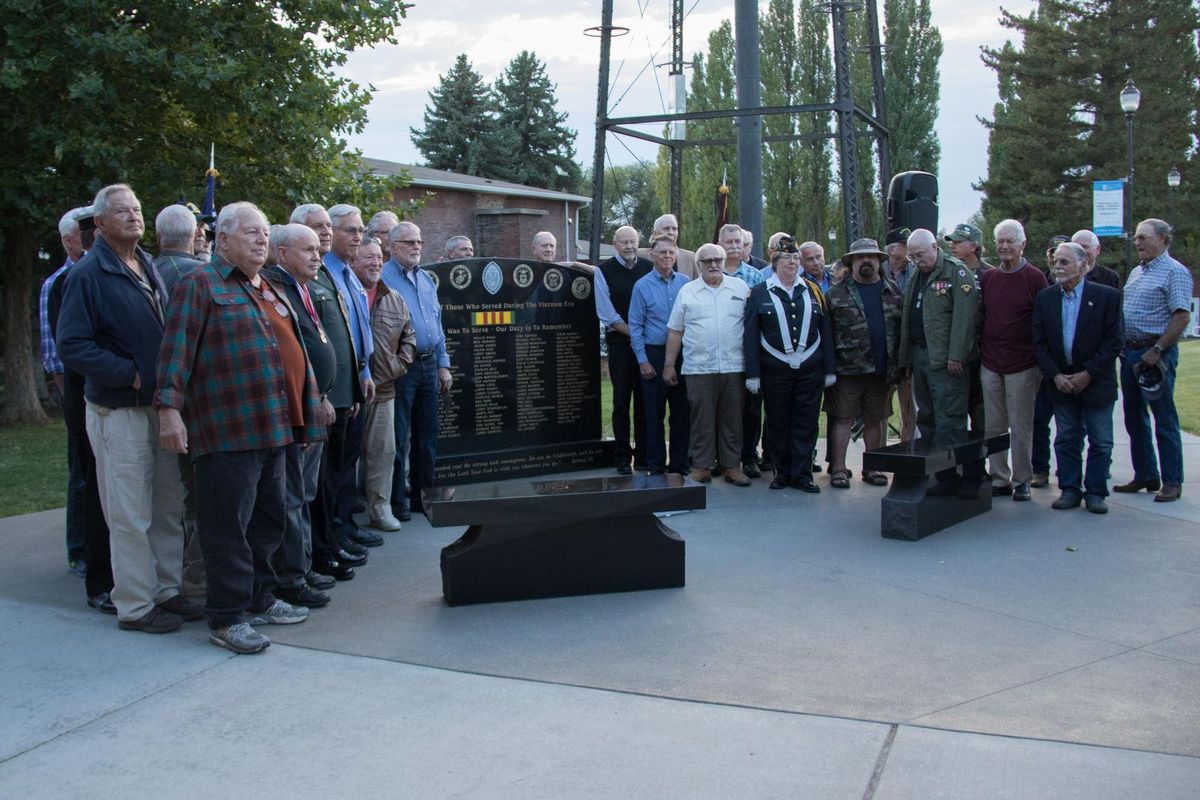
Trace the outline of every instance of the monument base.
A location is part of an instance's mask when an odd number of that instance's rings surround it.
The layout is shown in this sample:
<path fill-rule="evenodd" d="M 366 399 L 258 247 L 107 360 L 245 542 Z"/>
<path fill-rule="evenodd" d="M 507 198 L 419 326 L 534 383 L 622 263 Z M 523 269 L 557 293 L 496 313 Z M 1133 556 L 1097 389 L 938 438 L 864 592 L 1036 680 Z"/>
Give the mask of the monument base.
<path fill-rule="evenodd" d="M 606 439 L 516 448 L 498 451 L 439 456 L 435 462 L 434 481 L 436 486 L 459 485 L 549 474 L 611 467 L 615 460 L 615 440 Z"/>

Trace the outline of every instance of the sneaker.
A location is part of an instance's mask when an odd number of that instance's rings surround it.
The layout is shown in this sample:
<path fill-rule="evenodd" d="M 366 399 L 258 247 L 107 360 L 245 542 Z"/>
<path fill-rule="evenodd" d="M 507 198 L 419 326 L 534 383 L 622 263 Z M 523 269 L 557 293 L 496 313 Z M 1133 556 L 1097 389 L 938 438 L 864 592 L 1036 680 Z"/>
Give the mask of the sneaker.
<path fill-rule="evenodd" d="M 1086 510 L 1094 514 L 1106 514 L 1109 510 L 1103 495 L 1087 494 L 1084 499 Z"/>
<path fill-rule="evenodd" d="M 302 623 L 309 617 L 309 608 L 301 606 L 295 606 L 277 598 L 270 607 L 260 612 L 248 611 L 248 622 L 251 626 L 255 625 L 278 624 L 282 625 Z"/>
<path fill-rule="evenodd" d="M 369 520 L 369 527 L 389 532 L 396 532 L 401 530 L 401 522 L 390 513 L 385 513 L 387 515 Z"/>
<path fill-rule="evenodd" d="M 169 613 L 179 616 L 185 621 L 194 621 L 202 619 L 206 616 L 204 609 L 190 602 L 181 596 L 177 595 L 157 605 L 157 607 Z"/>
<path fill-rule="evenodd" d="M 109 592 L 103 592 L 94 596 L 88 597 L 87 601 L 87 605 L 103 613 L 117 615 L 117 609 L 115 605 L 112 601 Z"/>
<path fill-rule="evenodd" d="M 332 575 L 322 574 L 311 570 L 305 574 L 304 579 L 305 583 L 315 589 L 322 590 L 327 590 L 333 588 L 336 584 L 336 580 Z"/>
<path fill-rule="evenodd" d="M 381 546 L 384 542 L 384 538 L 379 534 L 359 528 L 357 528 L 349 534 L 350 541 L 366 547 L 376 547 Z"/>
<path fill-rule="evenodd" d="M 317 590 L 311 587 L 306 583 L 302 583 L 298 586 L 292 587 L 277 587 L 273 593 L 280 599 L 285 601 L 294 607 L 319 608 L 328 605 L 331 599 L 329 595 L 322 591 Z"/>
<path fill-rule="evenodd" d="M 239 654 L 251 654 L 260 652 L 270 645 L 270 640 L 253 629 L 250 624 L 242 622 L 223 628 L 211 630 L 209 636 L 209 642 L 220 647 L 227 649 Z"/>
<path fill-rule="evenodd" d="M 1075 491 L 1067 490 L 1062 493 L 1060 497 L 1051 504 L 1052 509 L 1059 510 L 1066 510 L 1075 508 L 1079 506 L 1082 500 L 1081 495 Z"/>
<path fill-rule="evenodd" d="M 79 578 L 86 578 L 87 570 L 86 561 L 81 558 L 68 559 L 68 571 Z"/>
<path fill-rule="evenodd" d="M 172 632 L 179 629 L 183 623 L 183 618 L 175 614 L 163 610 L 159 606 L 155 606 L 141 618 L 134 620 L 118 620 L 118 627 L 122 630 L 128 630 L 154 634 L 160 634 Z"/>

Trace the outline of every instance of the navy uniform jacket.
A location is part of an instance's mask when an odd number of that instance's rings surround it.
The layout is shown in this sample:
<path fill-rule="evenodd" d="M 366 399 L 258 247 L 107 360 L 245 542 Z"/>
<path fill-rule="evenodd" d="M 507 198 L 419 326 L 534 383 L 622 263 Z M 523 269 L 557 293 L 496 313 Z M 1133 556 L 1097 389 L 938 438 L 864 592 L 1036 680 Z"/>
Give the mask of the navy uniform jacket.
<path fill-rule="evenodd" d="M 798 277 L 796 289 L 790 299 L 782 289 L 769 287 L 770 281 L 753 286 L 746 307 L 744 337 L 745 373 L 747 378 L 760 378 L 764 366 L 772 371 L 788 370 L 789 365 L 764 350 L 761 344 L 762 338 L 775 349 L 785 353 L 785 348 L 781 336 L 776 307 L 768 293 L 772 292 L 781 300 L 788 318 L 788 327 L 791 331 L 791 343 L 794 349 L 803 350 L 810 346 L 820 337 L 820 347 L 798 368 L 807 369 L 817 366 L 827 375 L 834 373 L 832 331 L 823 296 L 817 286 L 807 278 Z M 798 341 L 803 320 L 799 317 L 804 308 L 803 296 L 806 292 L 812 298 L 807 342 Z"/>
<path fill-rule="evenodd" d="M 1086 279 L 1083 289 L 1071 354 L 1065 354 L 1062 330 L 1062 291 L 1058 285 L 1053 285 L 1037 293 L 1033 315 L 1035 356 L 1053 394 L 1060 395 L 1053 383 L 1055 375 L 1088 371 L 1092 381 L 1080 397 L 1085 406 L 1096 407 L 1113 404 L 1117 398 L 1117 381 L 1115 363 L 1122 349 L 1124 336 L 1120 291 Z"/>

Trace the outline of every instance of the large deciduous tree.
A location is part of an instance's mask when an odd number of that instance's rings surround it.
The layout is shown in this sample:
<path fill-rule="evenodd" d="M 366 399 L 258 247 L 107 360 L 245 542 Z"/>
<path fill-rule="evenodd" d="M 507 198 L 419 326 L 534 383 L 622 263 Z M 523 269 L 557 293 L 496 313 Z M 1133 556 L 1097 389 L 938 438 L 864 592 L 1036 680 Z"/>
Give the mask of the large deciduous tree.
<path fill-rule="evenodd" d="M 887 0 L 884 9 L 884 73 L 885 95 L 888 114 L 890 166 L 894 173 L 911 170 L 920 170 L 937 174 L 940 160 L 940 144 L 935 128 L 940 102 L 940 85 L 939 62 L 943 52 L 943 44 L 940 31 L 933 25 L 929 0 Z"/>
<path fill-rule="evenodd" d="M 494 88 L 499 128 L 510 144 L 509 178 L 519 183 L 565 191 L 574 191 L 580 179 L 580 169 L 575 160 L 574 143 L 577 133 L 565 125 L 566 113 L 557 111 L 555 88 L 546 74 L 544 64 L 531 52 L 523 51 L 508 64 L 504 73 L 497 78 Z"/>
<path fill-rule="evenodd" d="M 338 4 L 303 0 L 281 3 L 181 3 L 153 0 L 132 4 L 107 0 L 10 0 L 0 23 L 0 101 L 4 109 L 4 147 L 0 149 L 0 245 L 3 249 L 5 395 L 0 422 L 41 418 L 35 388 L 31 314 L 36 294 L 34 266 L 40 246 L 57 253 L 56 221 L 66 209 L 88 203 L 97 189 L 110 182 L 129 182 L 137 192 L 149 218 L 167 203 L 201 197 L 210 141 L 218 145 L 222 197 L 255 200 L 276 220 L 297 201 L 364 196 L 356 154 L 347 153 L 343 137 L 362 128 L 369 89 L 334 74 L 350 49 L 390 41 L 407 8 L 401 0 Z"/>

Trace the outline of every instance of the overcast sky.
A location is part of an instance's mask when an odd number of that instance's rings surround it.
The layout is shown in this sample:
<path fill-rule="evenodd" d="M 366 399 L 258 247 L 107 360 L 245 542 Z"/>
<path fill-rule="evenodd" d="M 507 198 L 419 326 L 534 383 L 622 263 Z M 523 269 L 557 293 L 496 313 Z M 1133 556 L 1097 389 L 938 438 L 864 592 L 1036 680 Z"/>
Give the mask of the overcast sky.
<path fill-rule="evenodd" d="M 377 87 L 365 131 L 350 140 L 368 156 L 406 163 L 421 163 L 420 155 L 411 142 L 410 127 L 420 127 L 429 91 L 462 51 L 485 80 L 491 82 L 521 49 L 530 49 L 547 64 L 547 75 L 556 83 L 560 110 L 568 114 L 568 124 L 577 131 L 576 158 L 589 166 L 593 157 L 599 41 L 585 36 L 582 30 L 600 23 L 600 3 L 593 0 L 515 0 L 494 6 L 474 0 L 416 0 L 399 32 L 400 44 L 353 53 L 343 71 L 349 78 Z M 999 3 L 994 0 L 932 0 L 933 20 L 943 37 L 941 106 L 936 123 L 943 149 L 939 175 L 941 226 L 949 228 L 978 209 L 981 196 L 970 187 L 986 173 L 987 133 L 975 117 L 990 117 L 997 95 L 995 74 L 979 61 L 980 45 L 1000 46 L 1011 33 L 998 25 Z M 654 63 L 669 61 L 669 0 L 614 0 L 614 22 L 632 29 L 628 36 L 613 40 L 611 110 L 613 116 L 661 113 L 667 95 L 665 67 L 642 71 L 655 52 Z M 725 18 L 734 18 L 731 0 L 685 0 L 691 11 L 684 24 L 685 60 L 704 50 L 708 34 Z M 609 152 L 613 163 L 635 163 L 637 156 L 653 163 L 655 147 L 626 138 L 609 136 Z M 1007 0 L 1004 7 L 1016 13 L 1027 13 L 1034 0 Z M 888 114 L 907 113 L 891 106 Z"/>

